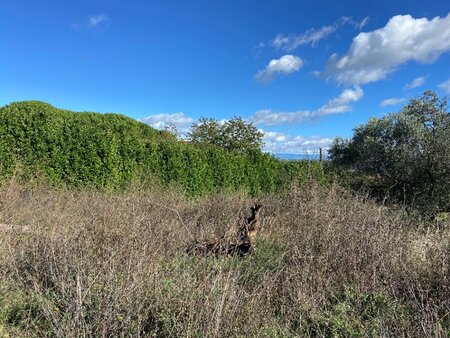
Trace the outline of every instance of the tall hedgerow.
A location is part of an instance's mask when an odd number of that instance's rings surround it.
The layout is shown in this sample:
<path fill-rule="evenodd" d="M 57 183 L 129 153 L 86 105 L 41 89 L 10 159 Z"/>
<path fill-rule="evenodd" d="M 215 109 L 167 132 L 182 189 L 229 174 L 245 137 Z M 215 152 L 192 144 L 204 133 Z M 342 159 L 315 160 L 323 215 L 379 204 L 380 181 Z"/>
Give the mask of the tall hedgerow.
<path fill-rule="evenodd" d="M 17 166 L 21 167 L 22 178 L 27 179 L 42 177 L 56 185 L 67 185 L 73 187 L 87 187 L 111 189 L 124 188 L 134 181 L 144 178 L 152 178 L 149 181 L 165 185 L 175 185 L 182 189 L 190 196 L 197 196 L 219 190 L 242 191 L 255 195 L 277 191 L 294 180 L 311 174 L 319 178 L 323 173 L 318 163 L 293 163 L 281 161 L 258 150 L 244 152 L 232 151 L 210 144 L 179 141 L 169 133 L 156 130 L 131 118 L 115 114 L 79 113 L 58 109 L 48 104 L 36 101 L 14 103 L 0 108 L 0 178 L 4 179 L 11 176 Z"/>

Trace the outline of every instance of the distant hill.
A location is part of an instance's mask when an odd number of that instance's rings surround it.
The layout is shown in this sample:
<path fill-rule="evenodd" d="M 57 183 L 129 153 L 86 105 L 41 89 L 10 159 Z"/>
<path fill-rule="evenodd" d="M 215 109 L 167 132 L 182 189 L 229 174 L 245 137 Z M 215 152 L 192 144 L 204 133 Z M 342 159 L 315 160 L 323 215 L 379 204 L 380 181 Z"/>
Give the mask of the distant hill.
<path fill-rule="evenodd" d="M 218 190 L 242 190 L 254 195 L 275 191 L 310 172 L 316 177 L 323 177 L 323 171 L 320 165 L 293 163 L 278 160 L 273 156 L 257 151 L 247 153 L 227 151 L 221 148 L 208 145 L 197 145 L 178 140 L 171 134 L 165 131 L 159 131 L 133 119 L 122 115 L 85 112 L 79 113 L 56 108 L 49 104 L 37 101 L 15 102 L 0 109 L 0 179 L 8 179 L 19 167 L 21 178 L 28 180 L 42 179 L 52 184 L 79 187 L 88 187 L 114 189 L 127 187 L 130 183 L 148 181 L 149 185 L 153 184 L 172 185 L 178 186 L 190 195 L 195 196 Z"/>

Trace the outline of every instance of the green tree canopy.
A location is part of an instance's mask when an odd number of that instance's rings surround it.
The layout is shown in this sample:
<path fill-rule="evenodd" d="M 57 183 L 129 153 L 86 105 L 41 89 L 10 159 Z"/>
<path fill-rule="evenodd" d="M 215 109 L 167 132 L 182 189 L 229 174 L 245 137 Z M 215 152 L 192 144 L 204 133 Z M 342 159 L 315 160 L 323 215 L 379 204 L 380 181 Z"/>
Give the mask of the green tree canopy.
<path fill-rule="evenodd" d="M 205 143 L 215 145 L 226 149 L 232 151 L 247 152 L 253 150 L 260 150 L 263 144 L 263 133 L 258 130 L 253 124 L 252 122 L 246 122 L 240 117 L 235 117 L 222 124 L 214 118 L 199 118 L 199 123 L 192 125 L 190 133 L 188 135 L 188 139 L 195 143 Z"/>
<path fill-rule="evenodd" d="M 354 136 L 350 139 L 336 138 L 329 152 L 329 157 L 332 163 L 348 169 L 356 175 L 374 176 L 383 187 L 399 199 L 408 201 L 430 212 L 450 211 L 450 115 L 447 109 L 447 98 L 440 99 L 433 91 L 425 91 L 422 96 L 412 99 L 399 113 L 392 113 L 382 118 L 373 118 L 365 124 L 354 129 Z"/>

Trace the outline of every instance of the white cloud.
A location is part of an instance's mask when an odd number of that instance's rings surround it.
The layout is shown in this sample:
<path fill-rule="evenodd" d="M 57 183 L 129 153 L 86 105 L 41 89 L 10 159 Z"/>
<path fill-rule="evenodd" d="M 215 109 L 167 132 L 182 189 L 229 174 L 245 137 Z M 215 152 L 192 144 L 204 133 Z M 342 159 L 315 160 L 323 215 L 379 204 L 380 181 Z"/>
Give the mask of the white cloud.
<path fill-rule="evenodd" d="M 400 65 L 409 61 L 415 61 L 423 63 L 432 63 L 443 53 L 450 51 L 450 14 L 443 18 L 437 17 L 430 20 L 423 18 L 416 19 L 408 15 L 399 15 L 391 18 L 385 27 L 366 33 L 359 33 L 353 40 L 350 48 L 344 56 L 340 57 L 336 54 L 332 55 L 322 76 L 333 78 L 337 83 L 358 85 L 378 81 L 384 79 Z"/>
<path fill-rule="evenodd" d="M 422 77 L 418 77 L 412 81 L 412 82 L 405 85 L 404 90 L 408 90 L 422 86 L 425 83 L 426 79 L 424 76 L 420 76 Z"/>
<path fill-rule="evenodd" d="M 348 103 L 353 102 L 357 102 L 362 98 L 364 94 L 363 90 L 360 87 L 356 86 L 352 89 L 347 89 L 342 92 L 338 97 L 333 99 L 329 101 L 317 111 L 322 115 L 326 115 L 345 112 L 352 110 Z"/>
<path fill-rule="evenodd" d="M 293 136 L 277 132 L 269 132 L 260 130 L 265 133 L 263 140 L 265 144 L 263 150 L 267 152 L 274 153 L 304 154 L 306 153 L 311 154 L 317 154 L 320 148 L 324 149 L 324 150 L 328 149 L 332 142 L 333 142 L 333 138 L 319 137 L 311 137 Z"/>
<path fill-rule="evenodd" d="M 288 51 L 292 51 L 302 45 L 309 44 L 314 46 L 321 40 L 333 33 L 337 30 L 338 26 L 334 25 L 330 26 L 324 26 L 319 29 L 310 29 L 303 33 L 298 35 L 287 35 L 279 34 L 271 41 L 271 45 L 276 48 Z"/>
<path fill-rule="evenodd" d="M 447 94 L 449 94 L 450 96 L 450 79 L 438 85 L 439 88 Z"/>
<path fill-rule="evenodd" d="M 87 27 L 92 27 L 90 28 L 96 27 L 108 20 L 108 17 L 103 13 L 93 16 L 90 16 L 88 20 Z"/>
<path fill-rule="evenodd" d="M 358 27 L 361 31 L 369 22 L 370 18 L 368 16 L 364 18 L 363 19 L 359 24 Z"/>
<path fill-rule="evenodd" d="M 196 120 L 181 112 L 177 113 L 170 114 L 164 113 L 152 115 L 142 118 L 138 120 L 149 125 L 156 129 L 162 130 L 172 126 L 176 127 L 177 131 L 183 134 L 188 132 L 192 123 Z"/>
<path fill-rule="evenodd" d="M 350 17 L 343 16 L 338 22 L 339 25 L 349 24 L 351 25 L 355 28 L 361 30 L 367 25 L 370 19 L 368 16 L 365 17 L 359 22 Z"/>
<path fill-rule="evenodd" d="M 276 76 L 287 75 L 300 70 L 303 65 L 303 60 L 296 56 L 292 55 L 285 55 L 278 59 L 274 59 L 269 62 L 265 69 L 261 70 L 255 75 L 255 79 L 260 83 L 266 84 L 271 82 Z"/>
<path fill-rule="evenodd" d="M 77 30 L 84 30 L 93 29 L 99 27 L 103 25 L 109 21 L 109 18 L 103 13 L 93 16 L 89 16 L 86 22 L 82 23 L 72 24 L 71 27 Z"/>
<path fill-rule="evenodd" d="M 355 87 L 352 89 L 346 89 L 337 97 L 328 101 L 327 103 L 317 110 L 302 110 L 291 112 L 275 112 L 270 109 L 259 110 L 250 119 L 257 124 L 269 126 L 280 125 L 289 125 L 301 123 L 305 120 L 318 118 L 322 116 L 348 112 L 353 108 L 347 103 L 359 101 L 363 96 L 363 90 L 359 87 Z"/>
<path fill-rule="evenodd" d="M 384 100 L 380 103 L 381 108 L 382 107 L 391 106 L 400 104 L 404 102 L 406 100 L 403 98 L 389 98 Z"/>
<path fill-rule="evenodd" d="M 256 112 L 251 118 L 252 121 L 259 125 L 268 125 L 266 126 L 283 125 L 296 124 L 304 121 L 305 119 L 313 117 L 313 112 L 305 110 L 301 110 L 292 112 L 276 112 L 271 109 L 264 109 Z"/>
<path fill-rule="evenodd" d="M 284 133 L 265 131 L 261 129 L 259 130 L 264 133 L 264 142 L 283 142 L 287 141 L 287 137 Z"/>
<path fill-rule="evenodd" d="M 300 34 L 278 34 L 274 39 L 270 41 L 270 45 L 271 45 L 277 49 L 279 49 L 287 51 L 291 51 L 301 46 L 310 44 L 315 47 L 319 41 L 324 39 L 335 32 L 338 28 L 346 24 L 349 24 L 360 30 L 368 23 L 370 17 L 366 17 L 360 22 L 355 21 L 352 17 L 342 17 L 332 25 L 323 26 L 319 29 L 311 28 Z"/>

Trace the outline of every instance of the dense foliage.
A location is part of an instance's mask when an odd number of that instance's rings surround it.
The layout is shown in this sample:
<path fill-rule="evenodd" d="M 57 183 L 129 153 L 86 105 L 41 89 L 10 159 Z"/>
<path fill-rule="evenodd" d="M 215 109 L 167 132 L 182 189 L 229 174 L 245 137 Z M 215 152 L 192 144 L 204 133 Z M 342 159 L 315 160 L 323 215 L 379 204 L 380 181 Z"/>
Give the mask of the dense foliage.
<path fill-rule="evenodd" d="M 156 130 L 131 118 L 115 114 L 77 113 L 58 109 L 42 102 L 30 101 L 11 104 L 0 109 L 0 176 L 4 179 L 12 175 L 19 165 L 23 177 L 30 179 L 38 177 L 43 178 L 54 184 L 76 187 L 115 188 L 123 188 L 135 181 L 146 181 L 152 184 L 174 185 L 180 187 L 191 196 L 196 196 L 217 190 L 244 191 L 254 195 L 275 191 L 301 176 L 311 172 L 319 178 L 323 178 L 322 167 L 317 163 L 291 163 L 280 161 L 273 157 L 258 150 L 250 150 L 246 152 L 234 152 L 209 144 L 179 141 L 168 132 Z"/>
<path fill-rule="evenodd" d="M 218 146 L 231 151 L 236 151 L 245 152 L 249 151 L 260 150 L 263 144 L 263 133 L 258 130 L 251 122 L 247 122 L 239 117 L 235 117 L 222 124 L 215 119 L 201 117 L 199 123 L 192 126 L 192 129 L 188 135 L 189 140 L 195 143 L 204 143 Z"/>
<path fill-rule="evenodd" d="M 428 212 L 450 211 L 450 115 L 447 109 L 447 102 L 445 98 L 441 100 L 433 91 L 426 91 L 422 96 L 411 100 L 399 113 L 394 113 L 382 118 L 373 118 L 366 124 L 355 128 L 353 137 L 348 140 L 336 139 L 329 153 L 330 159 L 336 165 L 350 169 L 354 175 L 363 175 L 368 183 L 383 193 L 387 192 L 398 200 L 410 202 Z"/>

